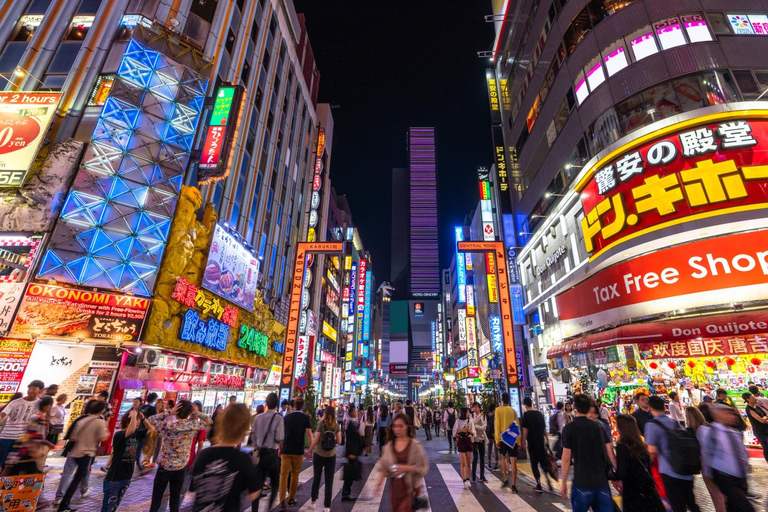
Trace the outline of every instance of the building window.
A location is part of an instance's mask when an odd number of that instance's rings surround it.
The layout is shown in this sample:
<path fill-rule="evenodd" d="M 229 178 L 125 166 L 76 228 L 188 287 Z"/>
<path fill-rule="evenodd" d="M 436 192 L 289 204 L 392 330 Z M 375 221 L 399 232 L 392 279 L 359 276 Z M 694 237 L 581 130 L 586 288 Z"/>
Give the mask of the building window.
<path fill-rule="evenodd" d="M 9 40 L 15 42 L 26 42 L 31 40 L 43 19 L 43 15 L 26 15 L 21 17 Z"/>
<path fill-rule="evenodd" d="M 231 55 L 233 50 L 234 45 L 236 40 L 236 36 L 233 30 L 229 28 L 227 39 L 225 43 L 225 47 L 228 53 Z"/>
<path fill-rule="evenodd" d="M 606 71 L 608 76 L 612 76 L 628 66 L 627 56 L 623 46 L 623 40 L 619 40 L 606 48 L 603 52 L 603 57 L 605 64 Z"/>
<path fill-rule="evenodd" d="M 705 18 L 702 14 L 696 14 L 692 15 L 687 15 L 681 17 L 688 38 L 691 43 L 711 41 L 713 40 L 708 28 Z"/>
<path fill-rule="evenodd" d="M 64 39 L 67 41 L 83 41 L 94 21 L 94 16 L 88 15 L 78 15 L 73 17 L 72 21 Z"/>
<path fill-rule="evenodd" d="M 575 94 L 580 106 L 582 104 L 589 94 L 589 90 L 586 83 L 586 79 L 583 71 L 579 71 L 577 75 L 576 80 L 574 84 L 574 88 Z"/>
<path fill-rule="evenodd" d="M 96 14 L 100 7 L 102 0 L 82 0 L 77 10 L 77 14 Z"/>
<path fill-rule="evenodd" d="M 589 63 L 585 69 L 587 76 L 587 81 L 589 85 L 589 88 L 592 92 L 605 81 L 605 74 L 602 65 L 600 56 L 598 55 Z"/>
<path fill-rule="evenodd" d="M 720 13 L 707 13 L 706 16 L 708 18 L 710 27 L 715 34 L 731 34 L 728 21 L 724 15 Z"/>
<path fill-rule="evenodd" d="M 659 21 L 652 24 L 657 35 L 662 49 L 667 50 L 682 45 L 687 44 L 678 18 L 674 17 Z"/>

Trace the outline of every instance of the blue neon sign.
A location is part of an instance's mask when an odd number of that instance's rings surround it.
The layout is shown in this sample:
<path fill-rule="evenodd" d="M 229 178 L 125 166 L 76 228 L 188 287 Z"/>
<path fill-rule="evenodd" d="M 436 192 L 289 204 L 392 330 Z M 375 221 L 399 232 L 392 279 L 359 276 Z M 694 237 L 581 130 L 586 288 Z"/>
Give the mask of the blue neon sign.
<path fill-rule="evenodd" d="M 363 340 L 369 340 L 370 336 L 370 327 L 371 305 L 371 288 L 372 272 L 367 270 L 366 274 L 365 295 L 365 303 L 363 317 Z"/>

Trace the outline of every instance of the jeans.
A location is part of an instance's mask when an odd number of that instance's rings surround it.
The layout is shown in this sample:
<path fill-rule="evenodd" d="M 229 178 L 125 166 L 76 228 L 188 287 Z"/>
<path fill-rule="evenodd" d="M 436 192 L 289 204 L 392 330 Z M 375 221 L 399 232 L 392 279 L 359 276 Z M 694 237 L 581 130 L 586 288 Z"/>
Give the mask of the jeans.
<path fill-rule="evenodd" d="M 488 467 L 491 468 L 493 457 L 494 452 L 496 456 L 496 467 L 499 463 L 499 451 L 498 447 L 493 439 L 492 435 L 488 443 Z"/>
<path fill-rule="evenodd" d="M 478 456 L 479 454 L 480 468 L 480 476 L 481 480 L 485 478 L 484 474 L 485 472 L 485 442 L 484 441 L 480 442 L 473 442 L 472 469 L 472 481 L 476 480 L 476 472 L 478 460 Z"/>
<path fill-rule="evenodd" d="M 434 426 L 436 435 L 438 438 L 440 434 L 440 423 L 438 422 L 436 422 Z"/>
<path fill-rule="evenodd" d="M 58 510 L 63 511 L 69 509 L 71 500 L 76 490 L 88 472 L 92 460 L 91 456 L 86 455 L 86 456 L 75 458 L 76 470 L 74 476 L 65 493 L 60 503 Z"/>
<path fill-rule="evenodd" d="M 128 488 L 132 480 L 128 479 L 126 480 L 113 481 L 103 480 L 103 498 L 101 512 L 116 512 L 124 495 Z"/>
<path fill-rule="evenodd" d="M 614 504 L 609 486 L 595 488 L 577 487 L 572 485 L 571 492 L 572 512 L 587 512 L 591 508 L 596 512 L 613 512 L 613 508 Z"/>
<path fill-rule="evenodd" d="M 755 434 L 755 436 L 758 440 L 762 448 L 763 454 L 765 460 L 768 461 L 768 435 L 764 434 L 760 434 L 760 435 Z"/>
<path fill-rule="evenodd" d="M 277 454 L 277 450 L 271 449 L 272 450 L 262 449 L 260 453 L 260 460 L 259 464 L 256 468 L 256 483 L 258 488 L 262 490 L 267 477 L 270 479 L 270 498 L 267 510 L 270 510 L 278 494 L 281 470 L 281 460 Z M 258 507 L 259 501 L 257 500 L 252 503 L 252 512 L 258 512 Z"/>
<path fill-rule="evenodd" d="M 77 468 L 76 459 L 70 456 L 65 459 L 65 464 L 62 473 L 59 485 L 55 494 L 56 500 L 61 500 L 70 484 Z M 80 490 L 81 494 L 85 493 L 89 488 L 90 464 L 88 470 L 80 482 Z"/>
<path fill-rule="evenodd" d="M 285 503 L 286 499 L 286 492 L 288 489 L 288 482 L 290 474 L 290 490 L 288 493 L 289 500 L 295 500 L 299 481 L 299 476 L 303 459 L 303 455 L 295 455 L 283 454 L 281 457 L 281 468 L 279 482 L 279 499 L 280 503 Z"/>
<path fill-rule="evenodd" d="M 431 430 L 431 425 L 429 424 L 425 424 L 424 427 L 425 432 L 427 441 L 432 439 Z"/>
<path fill-rule="evenodd" d="M 15 441 L 14 439 L 0 439 L 0 466 L 4 466 L 7 457 Z"/>
<path fill-rule="evenodd" d="M 454 449 L 454 445 L 453 432 L 452 428 L 447 428 L 447 436 L 449 443 L 449 451 Z"/>
<path fill-rule="evenodd" d="M 150 508 L 150 512 L 158 512 L 166 489 L 170 485 L 169 504 L 169 512 L 179 512 L 181 497 L 181 492 L 186 473 L 186 468 L 171 471 L 167 470 L 159 465 L 157 471 L 154 481 Z"/>
<path fill-rule="evenodd" d="M 317 501 L 319 495 L 320 481 L 321 474 L 324 473 L 325 483 L 324 508 L 330 508 L 333 491 L 333 480 L 336 457 L 323 457 L 315 453 L 313 456 L 313 471 L 314 477 L 311 492 L 311 502 Z"/>
<path fill-rule="evenodd" d="M 541 467 L 548 483 L 550 482 L 546 467 L 547 461 L 546 453 L 543 448 L 536 450 L 531 449 L 530 444 L 529 446 L 528 453 L 532 472 L 537 485 L 540 485 L 540 478 L 539 465 Z"/>
<path fill-rule="evenodd" d="M 726 499 L 726 508 L 727 512 L 755 512 L 747 496 L 748 487 L 746 478 L 740 478 L 714 470 L 713 479 Z"/>
<path fill-rule="evenodd" d="M 143 435 L 145 436 L 139 437 L 138 442 L 136 454 L 136 465 L 140 472 L 145 469 L 141 464 L 141 459 L 143 451 L 148 439 L 148 435 Z"/>
<path fill-rule="evenodd" d="M 667 494 L 667 498 L 674 512 L 685 512 L 688 507 L 691 512 L 701 512 L 697 504 L 696 505 L 693 489 L 693 481 L 675 478 L 662 473 L 661 475 L 663 484 Z"/>

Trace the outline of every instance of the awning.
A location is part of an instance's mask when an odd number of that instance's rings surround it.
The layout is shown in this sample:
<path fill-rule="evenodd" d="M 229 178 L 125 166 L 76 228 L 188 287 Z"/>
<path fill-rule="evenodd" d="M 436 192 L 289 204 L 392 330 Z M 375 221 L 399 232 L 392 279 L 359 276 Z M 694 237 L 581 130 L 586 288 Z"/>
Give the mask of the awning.
<path fill-rule="evenodd" d="M 547 358 L 553 358 L 565 355 L 617 345 L 632 344 L 643 344 L 694 340 L 698 338 L 714 338 L 755 334 L 762 334 L 768 332 L 768 309 L 748 312 L 694 317 L 684 319 L 632 324 L 625 325 L 602 332 L 581 337 L 550 348 L 547 353 Z M 765 338 L 760 342 L 765 346 Z"/>

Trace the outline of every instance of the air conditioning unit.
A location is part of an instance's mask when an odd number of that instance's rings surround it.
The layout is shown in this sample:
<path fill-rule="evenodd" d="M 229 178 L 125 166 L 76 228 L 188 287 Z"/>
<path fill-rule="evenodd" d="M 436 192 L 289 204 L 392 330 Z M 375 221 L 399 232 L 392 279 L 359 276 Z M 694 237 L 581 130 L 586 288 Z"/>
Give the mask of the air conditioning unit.
<path fill-rule="evenodd" d="M 138 357 L 136 364 L 140 366 L 156 366 L 159 361 L 159 352 L 153 349 L 144 349 Z"/>

